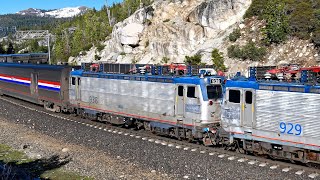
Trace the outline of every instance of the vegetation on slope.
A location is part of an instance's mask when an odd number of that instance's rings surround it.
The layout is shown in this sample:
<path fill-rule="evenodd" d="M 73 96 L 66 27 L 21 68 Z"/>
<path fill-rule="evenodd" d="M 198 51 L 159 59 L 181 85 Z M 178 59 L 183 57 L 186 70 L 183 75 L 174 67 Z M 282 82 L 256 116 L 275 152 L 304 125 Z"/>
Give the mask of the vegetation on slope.
<path fill-rule="evenodd" d="M 302 39 L 311 39 L 318 47 L 320 44 L 320 0 L 253 0 L 251 7 L 248 10 L 245 15 L 245 19 L 253 16 L 257 16 L 261 19 L 265 19 L 267 24 L 264 30 L 265 34 L 265 43 L 280 43 L 286 40 L 287 36 L 294 36 L 298 37 Z"/>
<path fill-rule="evenodd" d="M 106 39 L 106 37 L 110 35 L 112 31 L 113 25 L 118 22 L 122 21 L 131 15 L 139 8 L 140 4 L 140 0 L 125 0 L 121 3 L 116 3 L 109 7 L 103 6 L 101 10 L 98 11 L 94 9 L 81 16 L 76 17 L 72 21 L 66 22 L 60 25 L 53 31 L 55 35 L 54 58 L 57 61 L 67 61 L 70 56 L 77 56 L 80 52 L 89 50 L 94 44 L 99 50 L 103 49 L 103 45 L 99 44 Z M 145 6 L 151 4 L 151 0 L 142 0 L 142 2 Z M 110 12 L 108 17 L 108 11 Z"/>
<path fill-rule="evenodd" d="M 2 29 L 3 28 L 9 28 L 16 27 L 18 31 L 19 30 L 39 30 L 46 29 L 50 30 L 52 29 L 63 22 L 70 20 L 70 18 L 59 18 L 59 19 L 52 17 L 43 17 L 28 15 L 10 14 L 6 14 L 8 15 L 0 15 L 0 20 Z M 1 31 L 0 34 L 1 36 Z"/>

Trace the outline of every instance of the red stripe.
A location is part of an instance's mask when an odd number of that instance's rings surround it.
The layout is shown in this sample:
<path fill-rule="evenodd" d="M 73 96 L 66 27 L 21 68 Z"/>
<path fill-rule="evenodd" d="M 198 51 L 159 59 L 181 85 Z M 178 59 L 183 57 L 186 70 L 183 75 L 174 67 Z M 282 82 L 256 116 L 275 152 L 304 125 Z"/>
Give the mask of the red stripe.
<path fill-rule="evenodd" d="M 60 86 L 60 82 L 49 81 L 43 80 L 38 80 L 38 82 L 43 83 L 54 85 L 56 85 Z"/>
<path fill-rule="evenodd" d="M 28 78 L 17 76 L 13 76 L 2 74 L 0 74 L 0 76 L 1 76 L 9 78 L 13 78 L 17 79 L 30 81 L 30 78 Z"/>
<path fill-rule="evenodd" d="M 295 144 L 299 144 L 311 146 L 320 147 L 319 145 L 311 144 L 309 144 L 298 142 L 286 140 L 284 140 L 276 138 L 265 137 L 265 136 L 252 135 L 253 137 L 262 138 L 266 139 L 279 141 L 292 143 Z M 232 132 L 232 130 L 230 133 L 239 134 L 243 134 L 245 133 L 239 132 Z"/>
<path fill-rule="evenodd" d="M 24 80 L 31 81 L 31 78 L 27 78 L 19 76 L 13 76 L 2 74 L 0 74 L 0 76 L 6 77 L 9 78 L 13 78 L 21 80 Z M 53 85 L 59 85 L 60 87 L 60 82 L 49 81 L 45 80 L 38 80 L 38 82 L 43 83 L 45 83 Z"/>
<path fill-rule="evenodd" d="M 154 118 L 143 116 L 136 115 L 134 114 L 130 114 L 122 112 L 108 110 L 96 108 L 90 106 L 80 105 L 80 107 L 86 108 L 88 109 L 97 110 L 101 112 L 101 111 L 103 112 L 107 112 L 117 114 L 133 117 L 139 118 L 141 119 L 145 119 L 153 121 L 165 123 L 174 125 L 178 124 L 171 121 Z M 192 127 L 195 125 L 189 124 L 183 124 L 183 125 Z M 74 106 L 76 106 L 75 104 Z"/>

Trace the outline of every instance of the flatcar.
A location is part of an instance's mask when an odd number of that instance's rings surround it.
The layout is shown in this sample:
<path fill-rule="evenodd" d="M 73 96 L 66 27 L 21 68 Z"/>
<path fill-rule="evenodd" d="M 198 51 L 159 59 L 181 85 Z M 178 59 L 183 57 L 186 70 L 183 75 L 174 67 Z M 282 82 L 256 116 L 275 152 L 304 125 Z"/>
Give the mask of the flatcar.
<path fill-rule="evenodd" d="M 209 70 L 204 70 L 202 77 L 189 75 L 190 76 L 164 75 L 159 70 L 158 75 L 154 75 L 155 70 L 160 68 L 150 68 L 150 73 L 147 72 L 148 66 L 133 67 L 141 72 L 137 74 L 116 73 L 126 69 L 128 73 L 132 68 L 119 65 L 101 65 L 106 68 L 105 70 L 97 71 L 98 65 L 89 68 L 71 72 L 69 92 L 71 106 L 74 108 L 74 112 L 86 117 L 92 117 L 97 120 L 109 122 L 121 125 L 134 125 L 137 127 L 180 138 L 192 140 L 202 140 L 206 133 L 206 129 L 215 124 L 219 124 L 220 118 L 220 104 L 222 96 L 222 88 L 221 83 L 223 79 L 212 71 L 209 77 L 204 75 Z M 182 72 L 174 72 L 178 75 Z"/>
<path fill-rule="evenodd" d="M 284 159 L 306 163 L 313 163 L 320 164 L 320 125 L 319 121 L 320 99 L 320 85 L 313 81 L 307 81 L 313 79 L 307 71 L 303 72 L 301 77 L 301 81 L 297 82 L 265 81 L 257 81 L 255 78 L 255 70 L 251 69 L 251 79 L 244 79 L 228 80 L 225 85 L 226 88 L 222 106 L 221 126 L 229 135 L 230 144 L 237 144 L 239 148 L 246 152 L 262 155 L 267 155 L 273 158 Z"/>
<path fill-rule="evenodd" d="M 69 76 L 71 68 L 67 66 L 41 65 L 31 64 L 4 63 L 0 63 L 0 94 L 4 94 L 38 104 L 42 104 L 48 110 L 54 111 L 56 112 L 67 111 L 69 100 L 69 94 L 68 90 L 69 86 Z"/>

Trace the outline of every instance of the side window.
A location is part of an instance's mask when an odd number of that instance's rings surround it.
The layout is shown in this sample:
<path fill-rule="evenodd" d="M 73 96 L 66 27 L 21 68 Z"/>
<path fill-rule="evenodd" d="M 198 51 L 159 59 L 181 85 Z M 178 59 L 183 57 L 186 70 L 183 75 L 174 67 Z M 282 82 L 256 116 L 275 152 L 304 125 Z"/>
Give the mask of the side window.
<path fill-rule="evenodd" d="M 240 103 L 240 90 L 229 90 L 229 102 L 236 103 Z"/>
<path fill-rule="evenodd" d="M 245 96 L 245 98 L 246 104 L 252 104 L 253 93 L 250 91 L 246 91 Z"/>
<path fill-rule="evenodd" d="M 184 94 L 183 90 L 184 90 L 183 86 L 178 86 L 178 96 L 184 96 Z"/>
<path fill-rule="evenodd" d="M 71 85 L 75 85 L 76 83 L 76 79 L 77 78 L 73 77 L 71 79 Z"/>
<path fill-rule="evenodd" d="M 190 98 L 197 98 L 196 93 L 196 87 L 192 86 L 188 86 L 187 93 L 187 97 Z"/>

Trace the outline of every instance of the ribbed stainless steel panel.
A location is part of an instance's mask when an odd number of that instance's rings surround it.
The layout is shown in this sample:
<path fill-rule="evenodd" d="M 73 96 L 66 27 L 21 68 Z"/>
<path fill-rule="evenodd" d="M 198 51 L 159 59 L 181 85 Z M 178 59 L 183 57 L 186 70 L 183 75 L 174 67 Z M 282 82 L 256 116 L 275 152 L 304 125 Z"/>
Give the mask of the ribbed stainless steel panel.
<path fill-rule="evenodd" d="M 90 102 L 90 97 L 97 97 L 98 101 L 97 104 L 107 109 L 111 109 L 110 108 L 119 110 L 123 109 L 128 110 L 132 110 L 137 112 L 137 114 L 141 114 L 142 111 L 144 115 L 147 113 L 152 113 L 169 116 L 174 116 L 175 90 L 174 84 L 166 83 L 161 83 L 142 81 L 136 81 L 120 80 L 97 78 L 89 78 L 83 77 L 81 81 L 81 101 L 86 102 Z"/>
<path fill-rule="evenodd" d="M 279 126 L 281 122 L 287 123 L 298 124 L 302 126 L 302 132 L 301 136 L 305 137 L 320 138 L 320 94 L 303 93 L 289 92 L 273 91 L 261 90 L 256 90 L 256 129 L 259 130 L 269 131 L 273 132 L 280 133 L 280 126 Z"/>

